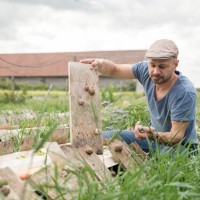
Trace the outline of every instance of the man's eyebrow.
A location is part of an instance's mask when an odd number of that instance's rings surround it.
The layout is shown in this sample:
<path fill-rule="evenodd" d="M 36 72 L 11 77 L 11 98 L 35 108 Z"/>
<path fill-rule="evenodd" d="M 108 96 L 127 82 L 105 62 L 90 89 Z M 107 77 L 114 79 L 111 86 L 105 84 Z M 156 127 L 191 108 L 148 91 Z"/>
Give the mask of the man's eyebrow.
<path fill-rule="evenodd" d="M 162 65 L 167 66 L 169 65 L 166 63 L 160 63 L 158 64 L 159 66 L 161 65 L 164 66 Z M 154 64 L 155 66 L 155 63 L 151 61 L 150 60 L 150 64 Z"/>

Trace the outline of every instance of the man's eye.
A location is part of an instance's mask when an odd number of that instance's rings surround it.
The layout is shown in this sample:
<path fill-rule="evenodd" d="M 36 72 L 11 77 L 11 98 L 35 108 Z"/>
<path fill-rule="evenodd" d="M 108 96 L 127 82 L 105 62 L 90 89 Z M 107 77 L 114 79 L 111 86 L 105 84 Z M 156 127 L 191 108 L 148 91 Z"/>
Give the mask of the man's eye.
<path fill-rule="evenodd" d="M 158 68 L 163 69 L 165 68 L 165 66 L 161 66 Z"/>

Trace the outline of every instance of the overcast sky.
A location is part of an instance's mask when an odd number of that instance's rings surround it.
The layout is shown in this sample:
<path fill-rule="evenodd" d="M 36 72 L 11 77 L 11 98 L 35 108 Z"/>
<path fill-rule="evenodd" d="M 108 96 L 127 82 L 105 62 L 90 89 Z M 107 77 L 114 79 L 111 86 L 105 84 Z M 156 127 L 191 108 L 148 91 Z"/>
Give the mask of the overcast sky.
<path fill-rule="evenodd" d="M 168 0 L 164 1 L 160 0 L 0 0 L 0 53 L 58 52 L 75 51 L 106 50 L 128 50 L 147 49 L 155 40 L 164 38 L 173 39 L 178 46 L 180 51 L 180 61 L 179 70 L 181 71 L 193 81 L 196 86 L 200 87 L 200 0 Z"/>

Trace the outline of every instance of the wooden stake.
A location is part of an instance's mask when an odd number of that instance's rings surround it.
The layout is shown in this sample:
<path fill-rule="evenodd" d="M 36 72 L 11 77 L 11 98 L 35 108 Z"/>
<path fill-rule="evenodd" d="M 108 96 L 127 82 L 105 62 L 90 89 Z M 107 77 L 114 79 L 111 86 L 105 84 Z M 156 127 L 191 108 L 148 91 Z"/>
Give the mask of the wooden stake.
<path fill-rule="evenodd" d="M 100 107 L 100 99 L 98 83 L 99 79 L 97 70 L 91 70 L 89 65 L 80 63 L 70 62 L 68 67 L 69 71 L 69 81 L 70 117 L 70 132 L 71 142 L 74 147 L 81 147 L 87 144 L 91 146 L 97 154 L 103 154 L 103 146 L 102 135 L 100 134 L 96 134 L 96 129 L 98 129 L 100 133 L 102 132 L 102 125 Z"/>

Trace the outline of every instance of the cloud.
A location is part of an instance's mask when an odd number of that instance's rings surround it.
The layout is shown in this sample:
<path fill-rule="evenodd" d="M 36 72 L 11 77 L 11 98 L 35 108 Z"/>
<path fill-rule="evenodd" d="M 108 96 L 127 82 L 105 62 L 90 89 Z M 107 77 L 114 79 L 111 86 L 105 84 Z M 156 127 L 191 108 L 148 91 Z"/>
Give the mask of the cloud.
<path fill-rule="evenodd" d="M 199 9 L 200 5 L 200 0 L 195 0 L 191 1 L 187 0 L 170 0 L 166 1 L 152 0 L 61 0 L 57 1 L 53 0 L 0 0 L 0 7 L 1 16 L 0 21 L 0 53 L 46 52 L 71 51 L 106 50 L 141 49 L 146 49 L 155 40 L 162 38 L 168 38 L 174 40 L 180 48 L 180 69 L 190 76 L 196 76 L 191 73 L 196 73 L 200 64 L 199 55 L 200 37 L 199 39 L 200 25 L 199 23 L 200 15 Z"/>
<path fill-rule="evenodd" d="M 74 10 L 97 11 L 99 10 L 99 1 L 101 4 L 101 0 L 63 0 L 56 1 L 54 0 L 3 0 L 4 2 L 8 2 L 13 5 L 20 5 L 25 6 L 23 5 L 36 6 L 44 6 L 49 7 L 56 10 Z"/>

